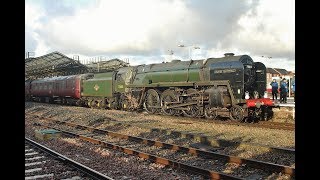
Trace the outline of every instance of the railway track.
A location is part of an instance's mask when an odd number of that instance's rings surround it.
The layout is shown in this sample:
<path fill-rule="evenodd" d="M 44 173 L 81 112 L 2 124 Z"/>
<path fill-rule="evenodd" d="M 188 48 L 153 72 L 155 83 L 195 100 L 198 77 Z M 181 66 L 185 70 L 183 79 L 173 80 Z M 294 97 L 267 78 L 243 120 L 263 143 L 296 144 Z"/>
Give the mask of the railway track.
<path fill-rule="evenodd" d="M 273 152 L 277 152 L 289 154 L 295 154 L 295 149 L 293 148 L 286 148 L 270 146 L 265 145 L 261 144 L 244 142 L 232 141 L 225 140 L 223 139 L 215 138 L 208 136 L 176 131 L 172 130 L 152 128 L 151 130 L 150 128 L 150 133 L 155 132 L 168 135 L 173 135 L 182 138 L 186 138 L 191 140 L 195 140 L 198 139 L 201 143 L 216 147 L 217 148 L 222 148 L 234 146 L 245 146 L 258 147 L 266 149 Z M 44 119 L 52 121 L 57 121 L 61 123 L 64 123 L 69 124 L 72 126 L 80 126 L 82 125 L 78 125 L 64 121 L 59 121 L 52 118 L 43 117 L 33 113 L 27 113 L 30 115 L 35 115 L 41 119 Z M 115 119 L 110 118 L 109 120 L 116 123 L 117 126 L 133 126 L 127 122 L 123 122 L 119 123 L 119 121 Z M 139 125 L 134 125 L 139 127 L 140 127 Z M 141 127 L 145 128 L 147 128 L 142 126 Z"/>
<path fill-rule="evenodd" d="M 248 146 L 264 148 L 268 149 L 269 151 L 290 154 L 295 154 L 295 149 L 291 148 L 284 148 L 280 147 L 268 146 L 261 144 L 244 142 L 236 141 L 230 141 L 222 139 L 210 137 L 210 136 L 199 135 L 199 134 L 188 133 L 177 131 L 166 130 L 154 128 L 150 130 L 153 132 L 170 135 L 174 135 L 182 138 L 193 139 L 199 139 L 201 143 L 206 144 L 213 146 L 222 148 L 234 146 Z"/>
<path fill-rule="evenodd" d="M 260 173 L 265 175 L 271 172 L 280 172 L 291 176 L 295 176 L 295 169 L 287 166 L 265 162 L 250 159 L 246 159 L 222 154 L 193 148 L 180 146 L 175 144 L 171 144 L 144 138 L 126 135 L 114 132 L 73 123 L 45 118 L 49 120 L 49 125 L 41 124 L 40 125 L 50 128 L 56 129 L 66 134 L 97 144 L 113 149 L 117 149 L 126 153 L 135 155 L 162 164 L 180 168 L 197 173 L 212 179 L 217 179 L 221 178 L 232 179 L 250 178 L 250 175 L 244 177 L 235 176 L 236 172 L 245 171 L 252 171 L 252 169 L 259 169 Z M 238 166 L 237 167 L 234 173 L 228 174 L 221 172 L 221 169 L 228 169 L 231 164 Z M 254 176 L 255 174 L 251 172 L 251 176 Z M 165 154 L 164 157 L 158 154 Z"/>
<path fill-rule="evenodd" d="M 189 139 L 189 141 L 195 141 L 199 142 L 204 145 L 207 146 L 205 149 L 222 149 L 232 147 L 236 148 L 237 147 L 243 146 L 255 148 L 260 148 L 266 151 L 279 154 L 286 154 L 288 155 L 286 159 L 281 158 L 287 163 L 285 164 L 291 165 L 292 163 L 293 162 L 287 159 L 295 155 L 295 149 L 293 148 L 279 147 L 267 145 L 256 143 L 245 142 L 241 141 L 233 140 L 232 141 L 210 136 L 206 136 L 202 134 L 195 134 L 191 133 L 165 129 L 151 128 L 149 134 L 157 139 L 160 137 L 173 136 L 176 138 Z M 120 124 L 118 120 L 112 120 L 114 121 L 109 121 L 108 124 L 112 122 L 117 128 L 121 128 L 121 126 L 125 127 L 132 126 L 132 125 L 126 122 L 121 122 Z M 57 121 L 57 120 L 50 118 L 45 117 L 34 114 L 35 113 L 27 113 L 30 115 L 36 115 L 35 117 L 37 117 L 41 119 L 52 121 Z M 64 123 L 71 124 L 71 126 L 78 126 L 78 125 L 68 122 L 64 121 L 60 121 L 58 122 Z M 266 157 L 265 157 L 264 159 L 270 159 Z M 138 124 L 137 127 L 141 127 Z M 146 128 L 148 127 L 144 127 L 142 128 Z M 272 160 L 269 161 L 272 162 Z"/>
<path fill-rule="evenodd" d="M 219 124 L 234 125 L 239 126 L 264 128 L 273 129 L 285 130 L 294 131 L 295 129 L 295 124 L 291 123 L 285 123 L 266 121 L 260 121 L 253 123 L 249 123 L 239 122 L 233 121 L 227 118 L 223 117 L 221 119 L 215 120 L 211 120 L 199 117 L 198 118 L 194 118 L 178 116 L 171 116 L 160 114 L 159 113 L 160 116 L 169 117 L 173 119 L 177 124 L 190 124 L 199 122 L 203 122 Z M 105 117 L 113 121 L 120 121 L 111 117 Z M 40 103 L 38 102 L 32 102 L 35 103 Z M 55 104 L 57 105 L 61 105 L 61 104 Z M 187 120 L 188 122 L 184 121 Z M 62 106 L 66 106 L 64 105 L 62 105 Z"/>
<path fill-rule="evenodd" d="M 173 117 L 177 120 L 175 122 L 179 124 L 190 124 L 198 122 L 206 122 L 218 124 L 237 125 L 237 126 L 254 127 L 263 128 L 274 129 L 285 130 L 294 131 L 295 129 L 295 124 L 291 123 L 284 123 L 268 121 L 261 121 L 253 123 L 250 123 L 238 122 L 230 120 L 226 120 L 226 118 L 224 118 L 220 120 L 211 120 L 200 118 L 195 118 L 197 119 L 186 117 Z M 190 122 L 186 122 L 182 120 L 192 121 Z"/>
<path fill-rule="evenodd" d="M 260 125 L 255 127 L 262 127 L 272 129 L 278 129 L 287 130 L 294 131 L 295 129 L 295 124 L 291 123 L 287 123 L 273 122 L 268 121 L 264 122 L 260 122 L 259 124 Z M 255 124 L 251 125 L 254 126 L 254 125 Z"/>
<path fill-rule="evenodd" d="M 62 155 L 30 139 L 25 137 L 25 180 L 34 179 L 90 179 L 95 179 L 99 180 L 104 179 L 112 180 L 113 179 L 100 173 L 96 171 Z"/>

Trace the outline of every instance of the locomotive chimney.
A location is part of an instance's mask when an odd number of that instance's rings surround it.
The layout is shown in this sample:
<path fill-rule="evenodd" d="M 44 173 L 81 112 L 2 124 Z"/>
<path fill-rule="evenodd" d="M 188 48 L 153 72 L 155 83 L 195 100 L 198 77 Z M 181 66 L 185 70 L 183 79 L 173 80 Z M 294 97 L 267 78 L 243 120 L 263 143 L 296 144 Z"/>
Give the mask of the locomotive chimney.
<path fill-rule="evenodd" d="M 225 55 L 224 53 L 225 57 L 232 56 L 234 56 L 234 53 L 225 53 Z"/>

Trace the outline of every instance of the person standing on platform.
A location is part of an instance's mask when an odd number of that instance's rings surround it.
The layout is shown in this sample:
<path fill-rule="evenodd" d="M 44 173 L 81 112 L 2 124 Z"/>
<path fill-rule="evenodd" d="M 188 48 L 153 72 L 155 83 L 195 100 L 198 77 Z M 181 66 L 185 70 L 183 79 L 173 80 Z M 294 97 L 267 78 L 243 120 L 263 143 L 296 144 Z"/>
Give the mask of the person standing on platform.
<path fill-rule="evenodd" d="M 288 89 L 286 79 L 284 78 L 280 85 L 281 93 L 282 94 L 281 98 L 280 103 L 282 102 L 283 103 L 287 103 L 287 95 Z"/>
<path fill-rule="evenodd" d="M 282 84 L 285 78 L 283 78 L 280 82 L 280 86 L 279 90 L 280 94 L 280 103 L 284 102 L 283 101 L 283 95 L 281 87 L 282 87 Z M 280 78 L 281 78 L 281 77 L 280 76 Z"/>
<path fill-rule="evenodd" d="M 272 79 L 274 80 L 269 84 L 272 86 L 272 97 L 273 101 L 275 98 L 277 100 L 278 86 L 278 82 L 277 84 L 276 79 Z"/>

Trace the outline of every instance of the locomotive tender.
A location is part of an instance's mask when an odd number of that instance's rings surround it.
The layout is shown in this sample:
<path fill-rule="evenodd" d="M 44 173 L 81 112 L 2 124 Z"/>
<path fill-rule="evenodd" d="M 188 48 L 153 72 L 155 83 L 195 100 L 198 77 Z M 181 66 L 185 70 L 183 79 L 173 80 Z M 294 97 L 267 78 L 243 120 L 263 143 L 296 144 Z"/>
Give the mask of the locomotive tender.
<path fill-rule="evenodd" d="M 204 116 L 209 119 L 215 119 L 219 116 L 229 116 L 231 120 L 241 121 L 248 118 L 261 119 L 268 120 L 272 114 L 272 108 L 274 105 L 270 98 L 265 98 L 266 90 L 266 68 L 264 64 L 259 62 L 254 62 L 250 56 L 246 55 L 242 55 L 236 56 L 232 53 L 226 53 L 225 57 L 186 61 L 174 60 L 172 62 L 124 67 L 118 69 L 112 72 L 93 74 L 85 74 L 41 79 L 41 80 L 30 81 L 26 82 L 26 96 L 39 101 L 45 101 L 50 102 L 59 101 L 65 104 L 85 105 L 90 107 L 129 110 L 135 110 L 144 109 L 149 113 L 161 113 L 167 115 L 183 115 L 189 117 L 199 117 Z"/>

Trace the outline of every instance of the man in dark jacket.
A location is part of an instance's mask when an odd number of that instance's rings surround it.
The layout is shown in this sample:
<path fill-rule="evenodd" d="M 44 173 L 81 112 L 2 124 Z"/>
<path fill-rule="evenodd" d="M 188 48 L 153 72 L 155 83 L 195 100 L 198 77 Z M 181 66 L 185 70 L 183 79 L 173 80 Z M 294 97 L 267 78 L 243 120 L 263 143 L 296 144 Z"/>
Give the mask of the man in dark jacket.
<path fill-rule="evenodd" d="M 273 101 L 275 98 L 277 100 L 278 86 L 278 82 L 277 84 L 276 79 L 272 79 L 274 80 L 269 84 L 272 86 L 272 97 Z"/>
<path fill-rule="evenodd" d="M 286 79 L 284 78 L 280 85 L 281 92 L 282 96 L 281 97 L 280 102 L 287 103 L 287 95 L 288 89 Z"/>

